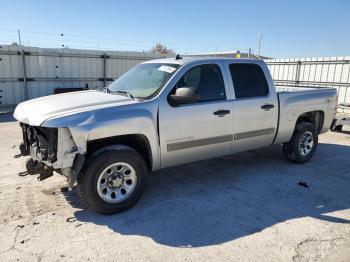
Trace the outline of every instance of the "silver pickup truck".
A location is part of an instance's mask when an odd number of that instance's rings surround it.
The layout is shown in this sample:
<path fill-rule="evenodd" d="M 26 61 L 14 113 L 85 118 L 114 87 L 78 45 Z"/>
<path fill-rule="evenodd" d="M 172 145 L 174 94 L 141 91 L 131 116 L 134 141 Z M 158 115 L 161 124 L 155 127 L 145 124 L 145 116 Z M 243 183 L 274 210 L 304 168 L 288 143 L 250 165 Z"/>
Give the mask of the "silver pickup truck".
<path fill-rule="evenodd" d="M 262 60 L 214 58 L 177 58 L 148 61 L 136 66 L 107 87 L 105 92 L 95 91 L 86 91 L 47 96 L 24 102 L 18 105 L 13 116 L 19 121 L 23 132 L 23 142 L 20 147 L 23 156 L 31 155 L 26 163 L 27 171 L 31 174 L 40 174 L 38 179 L 44 179 L 52 175 L 54 171 L 67 177 L 68 185 L 71 190 L 76 183 L 78 193 L 86 205 L 97 212 L 104 214 L 113 214 L 130 208 L 141 196 L 145 188 L 148 173 L 153 170 L 263 147 L 275 144 L 283 144 L 283 152 L 287 160 L 298 163 L 304 163 L 310 160 L 315 153 L 318 143 L 318 135 L 327 131 L 331 125 L 334 118 L 337 101 L 336 89 L 329 88 L 307 88 L 289 87 L 276 89 L 266 64 Z"/>

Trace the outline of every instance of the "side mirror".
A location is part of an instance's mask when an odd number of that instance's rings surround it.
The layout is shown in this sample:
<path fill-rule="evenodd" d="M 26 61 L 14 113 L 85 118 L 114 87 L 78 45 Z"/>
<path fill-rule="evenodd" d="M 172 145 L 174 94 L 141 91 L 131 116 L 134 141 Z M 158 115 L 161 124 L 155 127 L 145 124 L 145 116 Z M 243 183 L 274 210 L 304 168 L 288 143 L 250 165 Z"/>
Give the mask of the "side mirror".
<path fill-rule="evenodd" d="M 193 103 L 199 100 L 199 95 L 195 92 L 193 88 L 187 87 L 183 87 L 176 89 L 175 95 L 170 95 L 168 99 L 169 103 L 173 106 L 177 106 L 181 104 Z"/>

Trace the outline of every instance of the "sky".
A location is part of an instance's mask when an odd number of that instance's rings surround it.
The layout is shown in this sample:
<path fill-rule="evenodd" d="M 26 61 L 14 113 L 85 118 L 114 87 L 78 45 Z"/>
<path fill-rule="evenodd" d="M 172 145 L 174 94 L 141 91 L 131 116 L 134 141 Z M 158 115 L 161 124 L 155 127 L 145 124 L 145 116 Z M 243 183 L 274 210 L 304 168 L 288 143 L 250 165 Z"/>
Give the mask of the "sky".
<path fill-rule="evenodd" d="M 137 51 L 151 49 L 155 42 L 160 42 L 180 54 L 238 50 L 245 53 L 250 47 L 257 54 L 259 34 L 262 34 L 261 45 L 261 54 L 270 57 L 281 58 L 327 56 L 343 56 L 350 55 L 350 0 L 302 0 L 277 0 L 213 1 L 205 0 L 149 1 L 123 0 L 118 1 L 60 0 L 37 0 L 28 1 L 10 0 L 2 2 L 0 21 L 0 44 L 7 44 L 18 40 L 17 30 L 20 29 L 22 45 L 59 48 L 63 45 L 72 48 L 78 48 Z"/>

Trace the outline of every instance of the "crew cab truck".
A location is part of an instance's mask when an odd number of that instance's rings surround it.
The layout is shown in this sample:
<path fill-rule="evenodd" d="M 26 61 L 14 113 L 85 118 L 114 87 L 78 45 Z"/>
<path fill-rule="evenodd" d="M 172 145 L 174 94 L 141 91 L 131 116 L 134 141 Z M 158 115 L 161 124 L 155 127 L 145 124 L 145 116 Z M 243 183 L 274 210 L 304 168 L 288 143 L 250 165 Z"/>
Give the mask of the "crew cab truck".
<path fill-rule="evenodd" d="M 337 95 L 336 90 L 331 88 L 321 88 L 275 87 L 267 66 L 263 61 L 251 59 L 205 58 L 178 57 L 149 61 L 139 64 L 108 86 L 104 92 L 92 90 L 48 96 L 27 101 L 18 105 L 13 116 L 19 121 L 23 131 L 23 142 L 20 147 L 22 155 L 31 155 L 26 164 L 28 172 L 32 174 L 40 174 L 39 178 L 44 179 L 52 175 L 54 171 L 67 177 L 69 189 L 75 185 L 80 196 L 87 206 L 99 213 L 112 214 L 128 209 L 140 198 L 145 188 L 148 173 L 153 170 L 263 147 L 281 143 L 286 159 L 300 164 L 309 161 L 315 153 L 318 143 L 318 135 L 327 131 L 330 127 L 335 115 Z"/>

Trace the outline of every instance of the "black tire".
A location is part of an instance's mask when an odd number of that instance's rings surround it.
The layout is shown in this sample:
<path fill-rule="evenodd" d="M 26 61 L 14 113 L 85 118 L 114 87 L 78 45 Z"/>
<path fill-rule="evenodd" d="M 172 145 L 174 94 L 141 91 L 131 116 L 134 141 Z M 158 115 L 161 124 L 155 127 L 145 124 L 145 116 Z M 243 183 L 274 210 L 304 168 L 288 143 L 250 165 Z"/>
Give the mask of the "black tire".
<path fill-rule="evenodd" d="M 343 125 L 336 125 L 333 130 L 334 131 L 342 132 Z"/>
<path fill-rule="evenodd" d="M 336 119 L 334 119 L 331 126 L 330 130 L 334 132 L 341 132 L 343 127 L 343 125 L 337 125 L 338 120 Z"/>
<path fill-rule="evenodd" d="M 297 124 L 291 140 L 288 142 L 283 144 L 283 152 L 286 159 L 293 162 L 301 164 L 310 161 L 317 149 L 318 143 L 318 133 L 315 127 L 312 123 L 306 122 L 299 122 Z M 306 132 L 311 132 L 313 137 L 313 145 L 311 151 L 306 154 L 302 154 L 301 150 L 299 145 L 301 140 Z"/>
<path fill-rule="evenodd" d="M 88 207 L 100 214 L 109 215 L 118 213 L 126 210 L 133 206 L 140 198 L 145 190 L 147 179 L 147 167 L 145 162 L 138 152 L 129 147 L 121 145 L 114 145 L 112 146 L 108 146 L 101 149 L 94 153 L 87 161 L 83 169 L 78 178 L 77 191 L 83 203 Z M 133 167 L 136 173 L 137 180 L 136 185 L 132 193 L 123 201 L 116 203 L 111 203 L 107 202 L 98 194 L 97 183 L 100 173 L 110 165 L 117 162 L 124 162 Z"/>

